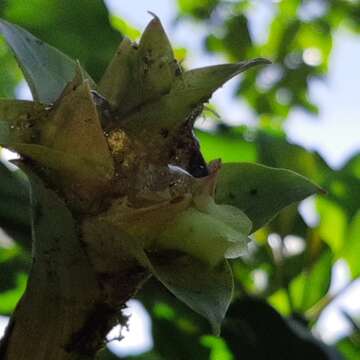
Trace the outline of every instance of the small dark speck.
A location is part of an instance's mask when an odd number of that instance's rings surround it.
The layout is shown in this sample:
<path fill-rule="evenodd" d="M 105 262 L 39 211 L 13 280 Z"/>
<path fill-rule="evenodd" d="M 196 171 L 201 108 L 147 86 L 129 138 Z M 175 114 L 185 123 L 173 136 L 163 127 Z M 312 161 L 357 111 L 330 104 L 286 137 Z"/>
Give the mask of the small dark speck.
<path fill-rule="evenodd" d="M 162 137 L 166 138 L 169 134 L 169 130 L 165 128 L 161 128 L 160 133 Z"/>
<path fill-rule="evenodd" d="M 41 40 L 37 39 L 35 40 L 38 45 L 43 45 L 43 42 Z"/>
<path fill-rule="evenodd" d="M 258 192 L 258 190 L 256 189 L 251 189 L 250 192 L 251 195 L 256 195 Z"/>
<path fill-rule="evenodd" d="M 235 199 L 235 195 L 231 192 L 229 194 L 229 198 L 231 199 Z"/>

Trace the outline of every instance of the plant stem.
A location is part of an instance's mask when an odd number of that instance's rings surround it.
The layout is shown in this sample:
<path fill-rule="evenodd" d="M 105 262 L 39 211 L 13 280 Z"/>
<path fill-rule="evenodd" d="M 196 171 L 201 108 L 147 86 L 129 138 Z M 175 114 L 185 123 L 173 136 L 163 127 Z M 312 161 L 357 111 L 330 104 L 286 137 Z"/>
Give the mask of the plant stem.
<path fill-rule="evenodd" d="M 33 243 L 33 259 L 28 284 L 24 295 L 18 304 L 0 346 L 0 360 L 91 360 L 104 344 L 105 336 L 114 325 L 126 323 L 126 319 L 122 317 L 121 310 L 129 298 L 133 296 L 142 284 L 148 277 L 148 273 L 133 260 L 123 256 L 125 260 L 116 262 L 117 267 L 110 273 L 98 273 L 82 241 L 81 219 L 75 220 L 66 205 L 55 192 L 49 189 L 34 175 L 31 179 L 32 189 L 31 203 L 33 211 L 32 223 Z"/>

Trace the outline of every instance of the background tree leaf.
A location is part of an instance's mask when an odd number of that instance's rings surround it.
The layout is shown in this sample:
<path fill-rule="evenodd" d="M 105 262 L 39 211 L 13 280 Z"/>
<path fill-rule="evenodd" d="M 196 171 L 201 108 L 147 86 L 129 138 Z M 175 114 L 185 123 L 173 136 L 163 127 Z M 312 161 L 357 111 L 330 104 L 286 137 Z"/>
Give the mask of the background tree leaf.
<path fill-rule="evenodd" d="M 234 302 L 231 306 L 223 327 L 223 336 L 227 343 L 230 349 L 242 359 L 246 360 L 269 359 L 290 359 L 299 360 L 307 359 L 330 360 L 340 360 L 342 359 L 336 351 L 328 347 L 316 340 L 306 328 L 299 322 L 295 320 L 286 320 L 270 306 L 262 300 L 254 298 L 245 298 Z M 271 336 L 268 335 L 270 330 Z"/>
<path fill-rule="evenodd" d="M 7 42 L 14 52 L 18 62 L 31 89 L 34 99 L 46 103 L 52 103 L 59 97 L 66 84 L 72 80 L 75 74 L 76 62 L 58 50 L 44 43 L 25 30 L 18 26 L 10 23 L 4 20 L 0 20 L 0 30 Z"/>
<path fill-rule="evenodd" d="M 330 287 L 331 278 L 332 272 L 331 272 L 333 260 L 333 253 L 328 249 L 326 249 L 315 263 L 305 269 L 298 277 L 294 279 L 290 285 L 290 289 L 295 309 L 301 313 L 303 313 L 323 298 L 327 293 Z"/>
<path fill-rule="evenodd" d="M 1 2 L 0 11 L 0 16 L 8 21 L 19 25 L 31 32 L 34 36 L 55 47 L 73 59 L 78 59 L 82 65 L 97 82 L 103 73 L 105 68 L 115 51 L 122 37 L 120 33 L 113 28 L 110 23 L 108 10 L 104 1 L 100 0 L 89 1 L 85 0 L 79 0 L 75 2 L 71 0 L 55 0 L 51 3 L 47 0 L 35 0 L 30 4 L 23 0 L 6 0 Z M 94 47 L 94 44 L 101 44 L 101 46 Z"/>

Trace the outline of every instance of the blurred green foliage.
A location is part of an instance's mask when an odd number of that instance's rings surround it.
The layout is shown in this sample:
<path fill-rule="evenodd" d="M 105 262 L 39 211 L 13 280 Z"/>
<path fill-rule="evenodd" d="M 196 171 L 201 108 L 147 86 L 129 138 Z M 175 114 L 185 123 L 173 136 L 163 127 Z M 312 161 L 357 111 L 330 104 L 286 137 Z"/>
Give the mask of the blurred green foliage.
<path fill-rule="evenodd" d="M 249 255 L 232 262 L 235 284 L 234 301 L 224 325 L 222 338 L 212 337 L 206 321 L 187 308 L 152 279 L 137 296 L 151 315 L 154 347 L 150 352 L 126 359 L 209 359 L 213 360 L 242 359 L 358 359 L 360 355 L 359 325 L 350 315 L 344 315 L 352 325 L 353 333 L 337 342 L 336 347 L 329 347 L 313 336 L 311 331 L 323 310 L 335 297 L 329 293 L 333 263 L 343 258 L 351 269 L 352 282 L 360 277 L 360 154 L 355 154 L 337 171 L 328 166 L 319 154 L 290 143 L 281 125 L 293 109 L 299 107 L 316 114 L 317 108 L 308 95 L 310 81 L 326 76 L 334 33 L 341 24 L 356 32 L 360 31 L 360 2 L 343 0 L 281 1 L 268 5 L 273 15 L 268 27 L 264 27 L 267 37 L 265 42 L 255 39 L 250 27 L 253 2 L 245 0 L 232 1 L 220 0 L 178 0 L 179 22 L 186 18 L 206 25 L 209 33 L 202 41 L 207 52 L 219 54 L 232 62 L 258 56 L 272 58 L 273 65 L 260 71 L 246 73 L 238 82 L 237 93 L 259 117 L 257 127 L 231 127 L 218 122 L 212 132 L 197 131 L 206 160 L 221 158 L 225 162 L 244 161 L 257 162 L 271 166 L 291 169 L 310 178 L 328 191 L 327 196 L 314 199 L 319 220 L 315 225 L 308 225 L 295 206 L 290 206 L 279 214 L 269 225 L 255 233 L 254 240 Z M 45 1 L 5 0 L 0 3 L 0 16 L 25 27 L 37 36 L 80 61 L 94 79 L 98 79 L 122 37 L 119 30 L 135 38 L 137 31 L 123 19 L 110 17 L 103 1 Z M 0 226 L 5 233 L 0 235 L 0 314 L 10 315 L 24 288 L 30 261 L 30 221 L 28 217 L 28 186 L 19 172 L 14 172 L 0 164 Z M 0 97 L 11 97 L 22 78 L 11 54 L 0 38 Z M 100 359 L 117 359 L 108 350 L 104 350 Z M 292 241 L 299 245 L 298 251 L 292 251 Z M 311 54 L 316 56 L 317 61 L 311 61 Z"/>
<path fill-rule="evenodd" d="M 345 25 L 355 32 L 359 32 L 360 3 L 356 1 L 336 0 L 306 0 L 278 1 L 274 2 L 242 0 L 234 1 L 221 0 L 205 1 L 200 0 L 196 1 L 178 0 L 179 18 L 190 18 L 195 21 L 206 25 L 207 34 L 203 41 L 204 49 L 210 53 L 217 54 L 233 62 L 258 56 L 267 58 L 273 61 L 273 65 L 265 68 L 259 72 L 247 72 L 238 83 L 237 92 L 257 114 L 260 121 L 271 121 L 275 123 L 286 120 L 289 112 L 295 108 L 301 108 L 315 115 L 318 110 L 316 105 L 309 96 L 309 84 L 315 79 L 322 79 L 327 72 L 334 34 L 339 26 Z M 251 23 L 255 17 L 261 18 L 255 24 L 261 26 L 260 33 L 266 34 L 265 39 L 255 36 Z M 264 11 L 272 15 L 268 25 L 266 16 L 262 15 Z"/>

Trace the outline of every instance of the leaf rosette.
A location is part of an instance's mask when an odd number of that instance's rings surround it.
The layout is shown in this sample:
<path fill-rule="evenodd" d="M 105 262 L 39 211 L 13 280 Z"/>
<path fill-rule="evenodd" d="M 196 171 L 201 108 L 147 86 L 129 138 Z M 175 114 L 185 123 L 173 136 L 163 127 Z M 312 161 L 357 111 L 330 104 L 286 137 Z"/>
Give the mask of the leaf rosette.
<path fill-rule="evenodd" d="M 145 30 L 138 45 L 127 39 L 123 40 L 99 83 L 95 83 L 77 62 L 37 39 L 22 28 L 1 20 L 0 30 L 14 52 L 32 92 L 35 101 L 0 100 L 0 144 L 19 153 L 23 163 L 41 178 L 45 186 L 55 191 L 70 210 L 76 220 L 83 242 L 98 273 L 115 273 L 132 257 L 155 275 L 170 291 L 196 311 L 208 318 L 217 332 L 230 302 L 232 293 L 232 275 L 226 260 L 238 257 L 246 251 L 249 234 L 263 225 L 284 207 L 319 191 L 318 187 L 303 177 L 287 170 L 269 168 L 255 164 L 224 164 L 223 169 L 218 161 L 208 164 L 203 159 L 199 144 L 192 132 L 195 120 L 215 90 L 237 74 L 255 66 L 269 63 L 263 58 L 232 64 L 225 64 L 184 71 L 175 59 L 173 50 L 158 18 L 154 17 Z"/>

